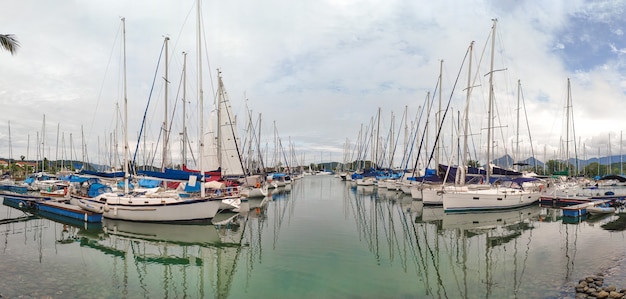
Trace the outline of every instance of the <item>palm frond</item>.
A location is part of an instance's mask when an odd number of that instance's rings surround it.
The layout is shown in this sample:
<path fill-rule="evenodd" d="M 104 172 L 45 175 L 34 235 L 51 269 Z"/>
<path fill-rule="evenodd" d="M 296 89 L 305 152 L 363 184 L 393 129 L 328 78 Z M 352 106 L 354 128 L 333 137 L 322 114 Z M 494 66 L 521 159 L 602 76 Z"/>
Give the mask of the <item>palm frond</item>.
<path fill-rule="evenodd" d="M 15 54 L 20 45 L 18 41 L 14 36 L 13 34 L 0 34 L 0 46 L 11 53 L 12 55 Z"/>

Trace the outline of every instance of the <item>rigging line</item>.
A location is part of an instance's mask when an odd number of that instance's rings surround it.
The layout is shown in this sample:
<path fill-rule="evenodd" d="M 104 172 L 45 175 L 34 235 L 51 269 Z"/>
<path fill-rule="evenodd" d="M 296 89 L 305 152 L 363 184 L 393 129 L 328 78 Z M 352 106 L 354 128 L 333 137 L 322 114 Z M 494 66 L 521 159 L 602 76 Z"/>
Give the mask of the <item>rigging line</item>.
<path fill-rule="evenodd" d="M 418 165 L 420 158 L 420 154 L 421 154 L 425 139 L 427 134 L 426 133 L 428 129 L 429 120 L 429 116 L 432 108 L 433 103 L 429 103 L 430 96 L 428 93 L 427 98 L 427 103 L 426 104 L 422 110 L 422 112 L 427 109 L 426 116 L 423 133 L 420 139 L 420 143 L 417 150 L 415 157 L 416 157 L 415 163 L 413 169 L 413 177 L 415 177 Z M 419 124 L 416 128 L 415 136 L 416 138 L 419 130 Z M 421 120 L 421 115 L 420 117 L 420 122 Z M 437 87 L 435 87 L 436 91 Z M 437 84 L 438 85 L 439 81 Z"/>
<path fill-rule="evenodd" d="M 243 175 L 247 177 L 249 175 L 249 171 L 244 167 L 241 154 L 236 136 L 236 132 L 234 128 L 233 127 L 233 121 L 232 117 L 230 113 L 232 108 L 228 107 L 225 107 L 226 109 L 228 120 L 229 120 L 230 128 L 233 140 L 235 144 L 235 149 L 236 149 L 239 162 L 240 166 L 242 167 Z M 223 81 L 222 83 L 221 78 L 220 76 L 220 80 L 222 99 L 223 99 L 225 104 L 227 99 L 226 98 L 227 94 L 224 92 Z M 221 127 L 221 123 L 217 125 Z M 221 133 L 221 128 L 218 128 L 220 131 Z M 230 100 L 229 99 L 228 103 L 230 104 Z M 236 125 L 236 120 L 235 123 Z"/>
<path fill-rule="evenodd" d="M 414 146 L 415 148 L 415 144 L 419 130 L 419 126 L 422 120 L 422 117 L 426 108 L 426 106 L 420 106 L 417 111 L 414 119 L 417 119 L 417 121 L 414 125 L 414 129 L 412 126 L 412 130 L 415 129 L 412 132 L 413 137 L 412 137 L 410 149 L 405 162 L 404 170 L 407 170 L 410 160 L 411 155 L 412 157 Z M 416 156 L 416 160 L 419 159 L 419 152 Z M 415 168 L 414 167 L 413 175 L 414 177 L 415 172 Z M 417 166 L 417 161 L 416 164 Z"/>
<path fill-rule="evenodd" d="M 172 113 L 171 120 L 173 120 L 169 122 L 169 125 L 167 133 L 164 139 L 164 142 L 169 143 L 170 137 L 170 135 L 172 131 L 173 122 L 176 111 L 176 108 L 179 101 L 177 100 L 176 100 L 172 109 Z M 184 75 L 184 70 L 182 73 L 181 71 L 181 76 L 176 96 L 177 99 L 180 95 L 181 88 Z M 187 117 L 184 114 L 183 117 Z M 164 84 L 168 84 L 167 82 Z M 164 163 L 165 161 L 161 162 Z M 185 129 L 184 127 L 183 130 Z"/>
<path fill-rule="evenodd" d="M 436 143 L 438 142 L 440 137 L 443 125 L 443 123 L 446 117 L 449 110 L 452 98 L 454 94 L 454 91 L 459 80 L 463 66 L 464 65 L 469 53 L 469 48 L 468 48 L 465 54 L 460 68 L 456 78 L 445 110 L 439 126 L 437 134 L 435 140 L 435 144 L 426 165 L 430 165 L 431 160 L 432 161 L 435 150 Z"/>
<path fill-rule="evenodd" d="M 400 133 L 402 132 L 402 128 L 398 128 L 398 132 L 395 140 L 390 159 L 390 168 L 393 169 L 393 162 L 395 155 L 396 149 L 397 151 L 398 142 L 400 138 Z M 400 124 L 402 124 L 406 122 L 407 120 L 408 112 L 405 110 L 401 119 Z M 402 165 L 402 160 L 401 163 L 400 165 Z"/>
<path fill-rule="evenodd" d="M 110 66 L 113 54 L 113 50 L 115 49 L 116 42 L 119 36 L 120 30 L 121 32 L 122 23 L 120 23 L 119 28 L 117 31 L 114 41 L 105 70 L 105 75 L 102 81 L 96 104 L 92 116 L 92 121 L 89 128 L 89 132 L 92 132 L 93 126 L 96 119 L 97 119 L 96 114 L 98 110 L 99 103 L 103 92 L 104 86 L 104 82 Z"/>
<path fill-rule="evenodd" d="M 535 172 L 537 172 L 537 160 L 535 157 L 534 149 L 531 132 L 530 133 L 530 128 L 527 113 L 523 91 L 523 90 L 520 86 L 520 92 L 522 103 L 524 109 L 524 113 L 526 121 L 526 124 L 529 136 L 529 140 L 531 148 L 531 156 L 533 157 L 534 163 Z"/>
<path fill-rule="evenodd" d="M 136 146 L 131 165 L 134 168 L 136 165 L 136 159 L 141 138 L 144 128 L 148 110 L 154 89 L 155 84 L 160 64 L 162 55 L 164 51 L 165 43 L 165 41 L 164 41 L 160 52 L 159 57 L 155 71 L 152 84 L 148 98 L 148 102 L 145 109 L 142 119 L 141 125 Z M 126 126 L 129 124 L 125 124 Z"/>
<path fill-rule="evenodd" d="M 259 136 L 257 136 L 256 131 L 257 127 L 255 125 L 252 121 L 252 118 L 251 113 L 248 113 L 249 119 L 249 121 L 251 125 L 252 136 L 252 140 L 255 144 L 258 155 L 259 162 L 262 170 L 262 173 L 265 174 L 265 167 L 261 151 L 261 147 L 260 143 Z"/>

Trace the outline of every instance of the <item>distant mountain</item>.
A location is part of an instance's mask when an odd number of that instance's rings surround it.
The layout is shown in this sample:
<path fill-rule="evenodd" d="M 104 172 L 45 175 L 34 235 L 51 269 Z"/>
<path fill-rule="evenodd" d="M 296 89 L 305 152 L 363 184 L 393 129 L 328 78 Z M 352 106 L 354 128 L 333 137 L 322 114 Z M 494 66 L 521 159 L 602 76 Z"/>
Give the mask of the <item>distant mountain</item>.
<path fill-rule="evenodd" d="M 622 155 L 620 161 L 620 155 L 614 155 L 612 156 L 602 157 L 598 158 L 596 157 L 586 160 L 578 159 L 578 164 L 581 169 L 587 166 L 592 163 L 598 163 L 602 165 L 614 164 L 622 162 L 626 163 L 626 155 Z M 505 155 L 501 157 L 493 160 L 496 165 L 503 167 L 513 167 L 513 163 L 515 163 L 510 155 Z M 536 162 L 537 167 L 544 167 L 545 163 L 533 157 L 530 157 L 516 162 L 528 164 L 528 167 L 534 167 Z M 569 163 L 575 166 L 577 162 L 575 158 L 569 158 Z"/>
<path fill-rule="evenodd" d="M 508 167 L 513 168 L 515 162 L 516 163 L 521 164 L 521 168 L 528 167 L 544 167 L 544 162 L 541 161 L 534 158 L 535 157 L 530 157 L 523 160 L 518 161 L 514 161 L 512 157 L 511 156 L 507 154 L 497 159 L 494 159 L 493 161 L 495 165 L 506 168 Z M 525 164 L 527 165 L 522 165 Z"/>

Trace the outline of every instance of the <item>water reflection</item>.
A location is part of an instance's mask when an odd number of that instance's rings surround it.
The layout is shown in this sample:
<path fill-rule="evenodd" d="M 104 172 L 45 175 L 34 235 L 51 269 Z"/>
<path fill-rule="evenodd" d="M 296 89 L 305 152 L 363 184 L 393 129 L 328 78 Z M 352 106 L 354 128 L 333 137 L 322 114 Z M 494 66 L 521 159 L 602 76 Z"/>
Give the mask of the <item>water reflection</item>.
<path fill-rule="evenodd" d="M 20 296 L 65 298 L 88 297 L 129 298 L 155 297 L 160 298 L 237 298 L 248 297 L 271 298 L 389 298 L 560 298 L 557 288 L 564 287 L 570 292 L 576 282 L 590 271 L 597 273 L 605 269 L 619 269 L 619 258 L 624 256 L 621 233 L 608 233 L 602 228 L 621 219 L 621 214 L 600 219 L 586 218 L 570 224 L 558 209 L 532 206 L 521 209 L 488 213 L 445 214 L 442 207 L 426 206 L 399 192 L 368 186 L 353 186 L 329 177 L 318 176 L 295 181 L 289 188 L 276 188 L 267 198 L 244 201 L 239 214 L 222 214 L 211 223 L 177 224 L 147 224 L 105 219 L 99 227 L 42 218 L 10 207 L 0 207 L 5 214 L 0 223 L 0 232 L 4 239 L 2 262 L 3 277 L 0 288 L 4 297 Z M 597 259 L 598 250 L 612 259 Z M 31 289 L 40 291 L 23 293 Z"/>
<path fill-rule="evenodd" d="M 531 206 L 520 209 L 494 212 L 455 213 L 444 213 L 443 207 L 423 206 L 420 201 L 413 201 L 410 197 L 386 190 L 382 192 L 357 187 L 351 189 L 351 199 L 347 202 L 353 211 L 359 234 L 379 264 L 398 262 L 404 269 L 414 269 L 417 276 L 416 282 L 427 292 L 428 297 L 453 298 L 483 298 L 496 297 L 500 294 L 517 294 L 525 276 L 526 266 L 534 223 L 539 220 L 542 209 L 538 206 Z"/>
<path fill-rule="evenodd" d="M 238 262 L 243 252 L 249 255 L 246 259 L 253 265 L 260 252 L 260 228 L 266 218 L 267 199 L 245 201 L 241 213 L 220 214 L 210 222 L 179 224 L 147 223 L 105 219 L 99 225 L 79 223 L 53 215 L 36 214 L 7 207 L 7 214 L 2 222 L 5 237 L 4 248 L 5 252 L 20 244 L 10 244 L 16 240 L 10 235 L 24 235 L 24 248 L 32 248 L 33 241 L 38 249 L 39 263 L 47 264 L 58 259 L 72 258 L 87 259 L 89 267 L 84 279 L 88 278 L 110 282 L 107 289 L 102 284 L 86 283 L 71 287 L 73 291 L 63 290 L 63 297 L 79 297 L 85 294 L 98 294 L 103 297 L 118 298 L 228 298 L 231 289 Z M 40 291 L 42 295 L 54 295 L 59 285 L 47 285 L 43 282 L 32 288 L 39 290 L 49 288 L 50 294 Z M 24 283 L 20 288 L 3 290 L 3 294 L 10 297 L 24 295 Z M 51 247 L 55 250 L 53 255 L 48 254 Z M 19 278 L 14 276 L 5 281 Z M 15 271 L 25 271 L 16 267 Z"/>

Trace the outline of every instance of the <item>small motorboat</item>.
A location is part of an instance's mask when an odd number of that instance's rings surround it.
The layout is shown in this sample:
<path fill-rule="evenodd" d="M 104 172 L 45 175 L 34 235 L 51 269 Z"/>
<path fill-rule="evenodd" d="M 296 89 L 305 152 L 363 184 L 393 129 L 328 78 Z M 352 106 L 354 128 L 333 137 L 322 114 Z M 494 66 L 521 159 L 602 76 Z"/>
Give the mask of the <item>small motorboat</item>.
<path fill-rule="evenodd" d="M 591 206 L 586 208 L 587 212 L 591 215 L 602 215 L 615 213 L 616 209 L 613 207 L 606 205 L 600 205 L 596 206 Z"/>

